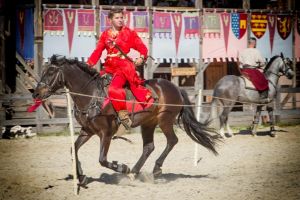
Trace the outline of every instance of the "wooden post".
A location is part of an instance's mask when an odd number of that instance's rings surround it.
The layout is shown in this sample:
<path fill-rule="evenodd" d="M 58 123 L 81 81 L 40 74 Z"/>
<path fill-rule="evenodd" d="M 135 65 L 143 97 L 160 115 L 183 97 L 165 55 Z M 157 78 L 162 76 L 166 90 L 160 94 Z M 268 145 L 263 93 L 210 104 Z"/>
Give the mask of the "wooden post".
<path fill-rule="evenodd" d="M 95 13 L 95 19 L 96 19 L 95 21 L 96 35 L 95 34 L 96 40 L 96 45 L 97 45 L 99 37 L 100 37 L 100 24 L 99 9 L 98 11 L 99 7 L 99 0 L 92 0 L 92 4 L 94 8 L 95 7 L 96 12 Z M 99 71 L 101 70 L 101 66 L 100 64 L 101 60 L 100 59 L 99 63 L 96 64 L 95 68 Z"/>
<path fill-rule="evenodd" d="M 198 72 L 195 78 L 195 95 L 199 95 L 197 97 L 197 118 L 198 122 L 200 120 L 201 110 L 200 110 L 202 102 L 202 95 L 200 96 L 201 93 L 204 88 L 203 89 L 204 81 L 204 66 L 202 52 L 203 38 L 202 29 L 199 30 L 200 35 L 199 40 L 199 61 L 197 65 L 197 70 Z M 198 150 L 199 144 L 195 144 L 194 159 L 194 166 L 197 166 L 198 162 Z M 195 4 L 195 8 L 199 9 L 199 10 L 203 8 L 203 0 L 196 0 Z M 202 10 L 199 12 L 200 24 L 203 24 L 202 20 L 203 18 L 203 14 Z M 199 115 L 199 119 L 198 117 Z"/>
<path fill-rule="evenodd" d="M 74 129 L 73 121 L 72 110 L 71 97 L 68 89 L 65 88 L 67 96 L 67 106 L 69 122 L 69 127 L 71 138 L 71 145 L 72 151 L 71 149 L 72 157 L 72 163 L 73 181 L 73 186 L 74 194 L 77 195 L 78 195 L 77 175 L 76 168 L 77 170 L 77 164 L 76 157 L 75 146 Z"/>
<path fill-rule="evenodd" d="M 34 71 L 40 76 L 42 71 L 43 59 L 43 38 L 42 19 L 42 0 L 35 0 L 34 20 Z M 41 109 L 38 109 L 36 112 L 36 128 L 38 133 L 42 132 L 42 124 L 40 124 L 40 120 L 43 114 Z"/>
<path fill-rule="evenodd" d="M 178 86 L 179 88 L 179 76 L 171 76 L 171 82 Z M 176 63 L 171 63 L 170 66 L 172 68 L 178 68 L 178 60 L 176 57 L 175 62 Z"/>
<path fill-rule="evenodd" d="M 1 76 L 0 79 L 0 94 L 2 94 L 5 90 L 5 25 L 5 18 L 4 16 L 0 16 L 0 72 Z"/>
<path fill-rule="evenodd" d="M 296 73 L 296 59 L 295 45 L 296 47 L 295 40 L 295 33 L 292 29 L 292 53 L 293 64 L 293 68 L 292 68 L 295 73 Z M 288 10 L 295 10 L 295 0 L 288 0 Z M 293 93 L 292 98 L 292 105 L 293 109 L 296 109 L 297 104 L 296 93 Z M 297 77 L 296 74 L 293 78 L 292 82 L 292 86 L 294 89 L 297 85 Z M 297 15 L 294 15 L 292 21 L 293 25 L 297 20 Z M 293 29 L 295 28 L 291 28 Z"/>
<path fill-rule="evenodd" d="M 145 5 L 148 9 L 148 14 L 149 14 L 148 18 L 149 32 L 148 48 L 149 56 L 151 56 L 153 55 L 152 50 L 153 52 L 153 36 L 152 38 L 153 30 L 152 22 L 153 20 L 153 14 L 152 7 L 153 3 L 152 0 L 147 0 L 149 1 L 145 1 Z M 153 73 L 155 69 L 154 63 L 152 59 L 149 58 L 147 61 L 147 65 L 145 69 L 144 70 L 144 78 L 147 79 L 152 79 L 153 77 Z"/>
<path fill-rule="evenodd" d="M 197 108 L 196 117 L 197 121 L 200 121 L 201 111 L 202 111 L 201 107 L 202 103 L 202 89 L 199 89 L 197 100 L 197 106 L 196 110 Z M 198 162 L 198 148 L 199 144 L 195 144 L 194 159 L 194 166 L 197 166 Z"/>

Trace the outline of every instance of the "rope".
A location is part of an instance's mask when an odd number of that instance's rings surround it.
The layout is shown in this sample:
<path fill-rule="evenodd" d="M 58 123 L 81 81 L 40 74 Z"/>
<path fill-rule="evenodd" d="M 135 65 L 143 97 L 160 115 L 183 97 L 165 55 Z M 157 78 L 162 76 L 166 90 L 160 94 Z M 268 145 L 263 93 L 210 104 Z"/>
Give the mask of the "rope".
<path fill-rule="evenodd" d="M 148 104 L 160 106 L 166 106 L 189 107 L 205 107 L 209 108 L 213 106 L 197 105 L 188 105 L 184 104 L 182 105 L 174 104 L 170 104 L 154 103 L 156 102 L 151 103 L 141 102 L 135 101 L 135 103 L 145 104 L 149 105 Z M 250 102 L 246 102 L 238 101 L 233 100 L 219 97 L 211 96 L 212 97 L 216 99 L 217 99 L 234 102 L 238 103 L 247 104 L 253 105 L 253 104 L 258 106 L 262 105 L 266 105 L 269 103 L 263 104 L 259 104 Z M 69 92 L 62 92 L 67 94 L 67 93 L 79 96 L 89 97 L 91 98 L 104 99 L 102 100 L 107 99 L 107 97 L 102 97 L 90 95 L 82 94 L 83 93 Z M 129 102 L 126 100 L 116 99 L 112 98 L 108 98 L 108 99 L 112 101 L 125 102 Z M 223 108 L 226 107 L 243 107 L 243 105 L 236 105 L 234 106 L 214 106 L 217 107 Z"/>

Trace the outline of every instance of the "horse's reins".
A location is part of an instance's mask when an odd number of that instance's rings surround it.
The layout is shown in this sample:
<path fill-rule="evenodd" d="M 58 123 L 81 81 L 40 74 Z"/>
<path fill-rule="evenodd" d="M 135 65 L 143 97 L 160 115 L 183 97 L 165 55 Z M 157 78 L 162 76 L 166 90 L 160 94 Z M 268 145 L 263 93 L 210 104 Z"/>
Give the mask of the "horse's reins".
<path fill-rule="evenodd" d="M 283 54 L 281 54 L 280 57 L 281 58 L 284 65 L 285 69 L 283 72 L 283 74 L 287 74 L 288 71 L 292 69 L 286 64 L 286 62 L 284 60 Z M 271 85 L 274 87 L 275 91 L 275 94 L 277 94 L 277 87 L 272 81 L 268 79 L 268 82 L 272 84 Z M 269 73 L 274 75 L 278 77 L 279 79 L 282 75 L 275 73 L 274 73 L 271 71 L 269 71 Z"/>
<path fill-rule="evenodd" d="M 59 73 L 57 73 L 55 78 L 52 82 L 51 84 L 44 82 L 40 81 L 38 84 L 44 85 L 47 86 L 50 94 L 53 94 L 56 89 L 54 86 L 55 86 L 56 82 L 60 75 L 62 76 L 62 82 L 64 82 L 64 76 L 61 70 L 61 68 L 54 65 L 50 65 L 52 66 L 49 66 L 50 69 L 50 67 L 55 68 L 59 70 Z"/>
<path fill-rule="evenodd" d="M 117 45 L 115 41 L 110 42 L 112 43 L 112 44 L 122 55 L 123 56 L 128 60 L 133 63 L 135 63 L 123 50 L 118 46 L 120 45 Z M 147 56 L 150 58 L 153 60 L 155 59 L 151 56 Z M 144 65 L 145 61 L 144 59 L 142 65 L 143 63 Z"/>

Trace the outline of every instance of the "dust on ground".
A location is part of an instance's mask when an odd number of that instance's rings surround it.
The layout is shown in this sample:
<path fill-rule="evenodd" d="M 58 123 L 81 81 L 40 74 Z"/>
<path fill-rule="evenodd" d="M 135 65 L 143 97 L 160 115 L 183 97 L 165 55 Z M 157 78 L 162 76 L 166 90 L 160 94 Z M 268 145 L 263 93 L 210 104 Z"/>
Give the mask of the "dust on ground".
<path fill-rule="evenodd" d="M 194 152 L 195 144 L 182 130 L 176 130 L 179 142 L 167 158 L 163 166 L 163 173 L 160 178 L 154 179 L 151 173 L 155 161 L 166 146 L 165 136 L 159 132 L 155 133 L 155 150 L 150 156 L 137 179 L 132 181 L 126 176 L 102 167 L 98 164 L 99 150 L 99 139 L 96 135 L 80 149 L 79 156 L 84 172 L 88 177 L 89 184 L 87 189 L 81 189 L 78 196 L 73 194 L 72 168 L 70 150 L 71 137 L 63 136 L 37 137 L 30 139 L 0 140 L 0 199 L 27 199 L 51 200 L 64 199 L 82 199 L 86 200 L 93 199 L 123 199 L 138 200 L 142 199 L 187 200 L 193 199 L 240 200 L 245 199 L 249 200 L 260 199 L 267 200 L 300 199 L 300 126 L 284 127 L 285 128 L 276 127 L 279 131 L 276 138 L 269 137 L 262 129 L 256 138 L 248 134 L 239 134 L 232 138 L 228 138 L 225 142 L 218 147 L 219 156 L 215 156 L 199 145 L 199 164 L 194 167 Z M 109 161 L 116 160 L 132 167 L 138 159 L 142 151 L 142 141 L 140 133 L 125 135 L 135 143 L 130 144 L 122 140 L 113 140 L 108 155 Z"/>

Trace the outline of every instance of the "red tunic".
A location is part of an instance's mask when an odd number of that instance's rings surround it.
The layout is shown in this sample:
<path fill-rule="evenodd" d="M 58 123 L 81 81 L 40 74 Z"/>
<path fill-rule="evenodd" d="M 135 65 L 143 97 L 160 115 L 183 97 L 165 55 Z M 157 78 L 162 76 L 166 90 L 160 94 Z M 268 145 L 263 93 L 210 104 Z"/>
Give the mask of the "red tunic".
<path fill-rule="evenodd" d="M 118 34 L 114 34 L 112 30 L 108 29 L 102 33 L 102 34 L 96 48 L 91 55 L 87 62 L 88 64 L 92 66 L 96 64 L 100 58 L 104 49 L 108 50 L 107 51 L 107 57 L 104 64 L 104 71 L 113 75 L 113 79 L 111 84 L 108 90 L 109 95 L 111 99 L 116 99 L 125 100 L 126 94 L 123 88 L 127 80 L 129 82 L 130 88 L 137 100 L 141 102 L 145 102 L 149 100 L 151 93 L 148 89 L 140 85 L 143 83 L 143 82 L 137 74 L 133 62 L 125 58 L 120 53 L 118 49 L 114 46 L 112 42 L 115 42 L 125 54 L 128 54 L 131 48 L 137 50 L 145 59 L 147 56 L 148 50 L 142 41 L 135 32 L 126 27 L 123 27 Z M 122 101 L 112 101 L 113 104 L 116 110 L 117 111 L 126 109 L 126 103 Z"/>

